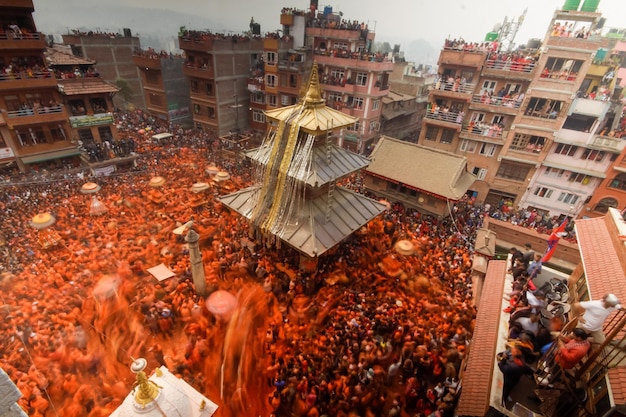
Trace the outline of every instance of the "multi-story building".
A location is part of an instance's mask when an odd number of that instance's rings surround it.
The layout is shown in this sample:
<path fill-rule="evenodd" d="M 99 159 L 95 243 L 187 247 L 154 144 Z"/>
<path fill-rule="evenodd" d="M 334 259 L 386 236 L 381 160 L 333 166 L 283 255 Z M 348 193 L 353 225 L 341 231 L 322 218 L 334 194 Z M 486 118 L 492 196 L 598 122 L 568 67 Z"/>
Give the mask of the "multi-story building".
<path fill-rule="evenodd" d="M 133 36 L 130 29 L 124 28 L 123 34 L 115 33 L 106 33 L 95 31 L 82 32 L 74 29 L 71 34 L 62 35 L 64 44 L 71 46 L 73 55 L 96 61 L 98 71 L 104 80 L 117 85 L 121 87 L 120 93 L 115 97 L 114 103 L 117 108 L 146 108 L 142 83 L 139 71 L 133 59 L 133 53 L 136 48 L 140 48 L 140 41 L 137 36 Z"/>
<path fill-rule="evenodd" d="M 183 73 L 188 77 L 194 126 L 214 133 L 219 136 L 247 128 L 248 122 L 249 102 L 248 81 L 250 68 L 256 68 L 261 58 L 263 43 L 261 37 L 251 36 L 214 34 L 210 32 L 187 30 L 179 34 L 179 43 L 186 56 Z"/>
<path fill-rule="evenodd" d="M 158 52 L 150 48 L 145 50 L 135 49 L 133 58 L 141 75 L 147 111 L 156 117 L 167 121 L 185 126 L 193 125 L 190 110 L 191 103 L 189 91 L 189 82 L 183 72 L 185 58 L 180 55 L 174 55 L 164 51 Z"/>
<path fill-rule="evenodd" d="M 5 123 L 0 123 L 0 156 L 5 164 L 14 162 L 22 172 L 36 164 L 41 168 L 48 168 L 54 165 L 67 166 L 80 164 L 77 156 L 81 153 L 71 139 L 67 108 L 62 103 L 54 74 L 49 70 L 44 55 L 47 46 L 43 35 L 37 31 L 32 15 L 34 11 L 33 1 L 28 0 L 18 1 L 0 0 L 0 27 L 10 28 L 0 34 L 0 115 Z"/>
<path fill-rule="evenodd" d="M 447 41 L 439 59 L 439 79 L 430 95 L 430 103 L 419 140 L 420 144 L 467 155 L 469 170 L 479 177 L 469 192 L 477 201 L 495 204 L 507 201 L 514 205 L 530 204 L 529 193 L 546 194 L 531 185 L 540 167 L 548 155 L 561 152 L 568 139 L 557 134 L 576 106 L 572 104 L 585 79 L 593 57 L 604 42 L 595 29 L 602 16 L 593 8 L 585 6 L 584 10 L 556 10 L 543 42 L 529 42 L 525 49 L 512 52 L 497 52 L 497 44 L 489 42 L 480 45 Z M 554 197 L 556 203 L 542 208 L 554 214 L 566 212 L 563 201 L 573 199 L 565 194 L 559 202 L 560 194 Z M 596 119 L 608 111 L 596 109 Z M 591 149 L 593 141 L 592 137 L 588 142 Z"/>
<path fill-rule="evenodd" d="M 357 152 L 365 152 L 379 135 L 382 112 L 382 98 L 387 95 L 389 88 L 389 75 L 393 70 L 393 62 L 385 56 L 371 52 L 375 34 L 365 23 L 343 19 L 341 13 L 333 13 L 332 8 L 327 6 L 323 11 L 317 11 L 317 1 L 312 0 L 310 10 L 300 10 L 285 8 L 281 11 L 282 37 L 268 35 L 264 40 L 263 67 L 253 66 L 248 85 L 251 94 L 252 126 L 258 129 L 264 129 L 263 110 L 295 104 L 302 85 L 314 60 L 318 63 L 320 80 L 326 101 L 328 105 L 358 119 L 355 125 L 338 134 L 339 145 Z"/>

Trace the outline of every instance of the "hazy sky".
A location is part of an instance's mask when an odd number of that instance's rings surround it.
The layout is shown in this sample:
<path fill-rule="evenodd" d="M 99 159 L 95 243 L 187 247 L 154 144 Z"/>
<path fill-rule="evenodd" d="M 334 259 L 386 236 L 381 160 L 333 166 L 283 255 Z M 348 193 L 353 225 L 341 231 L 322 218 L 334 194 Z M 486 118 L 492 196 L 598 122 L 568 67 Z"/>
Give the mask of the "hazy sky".
<path fill-rule="evenodd" d="M 452 38 L 461 36 L 468 41 L 481 41 L 488 32 L 505 18 L 516 19 L 528 8 L 526 18 L 518 33 L 516 43 L 524 44 L 529 38 L 543 38 L 553 12 L 564 4 L 565 0 L 373 0 L 339 0 L 333 1 L 319 0 L 319 10 L 331 5 L 334 12 L 341 11 L 346 19 L 364 21 L 376 30 L 376 40 L 397 43 L 402 41 L 423 38 L 438 46 L 449 34 Z M 176 11 L 206 18 L 208 23 L 203 27 L 189 27 L 188 22 L 179 22 L 191 29 L 231 30 L 238 32 L 246 30 L 251 16 L 261 25 L 262 33 L 280 28 L 279 17 L 282 7 L 308 8 L 309 0 L 94 0 L 80 0 L 76 7 L 87 11 L 90 7 L 103 8 L 122 5 L 143 8 L 156 8 Z M 607 19 L 606 27 L 626 28 L 626 2 L 622 0 L 600 0 L 599 9 Z M 35 16 L 36 22 L 44 31 L 47 24 L 45 12 L 37 14 L 37 8 L 41 11 L 67 3 L 74 0 L 34 0 L 36 11 Z M 102 22 L 98 27 L 117 31 L 127 23 L 123 22 L 124 16 L 120 16 L 119 22 L 111 21 Z M 71 22 L 71 13 L 65 16 L 69 27 L 79 27 L 80 23 Z M 157 27 L 160 22 L 153 22 Z"/>

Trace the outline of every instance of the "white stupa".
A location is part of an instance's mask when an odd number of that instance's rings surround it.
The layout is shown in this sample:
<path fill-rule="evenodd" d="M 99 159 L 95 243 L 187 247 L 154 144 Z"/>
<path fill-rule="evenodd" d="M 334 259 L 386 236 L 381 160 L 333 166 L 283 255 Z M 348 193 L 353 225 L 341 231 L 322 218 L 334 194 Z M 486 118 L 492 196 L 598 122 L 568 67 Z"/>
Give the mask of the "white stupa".
<path fill-rule="evenodd" d="M 176 416 L 197 417 L 211 417 L 219 407 L 184 381 L 175 376 L 164 366 L 157 368 L 149 379 L 144 372 L 147 363 L 146 359 L 141 358 L 134 361 L 130 369 L 137 374 L 137 380 L 133 389 L 123 402 L 110 416 L 115 417 L 139 416 L 146 417 L 172 417 Z"/>

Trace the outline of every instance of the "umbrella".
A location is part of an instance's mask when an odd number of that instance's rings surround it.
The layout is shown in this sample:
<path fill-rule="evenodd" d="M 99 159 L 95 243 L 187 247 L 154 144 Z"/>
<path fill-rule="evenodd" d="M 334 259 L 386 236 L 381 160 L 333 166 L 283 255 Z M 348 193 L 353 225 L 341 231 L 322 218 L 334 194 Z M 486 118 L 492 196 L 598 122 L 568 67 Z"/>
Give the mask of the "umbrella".
<path fill-rule="evenodd" d="M 92 194 L 98 192 L 101 188 L 102 187 L 93 182 L 88 182 L 84 184 L 83 184 L 80 190 L 81 193 L 86 194 Z"/>
<path fill-rule="evenodd" d="M 192 192 L 197 193 L 204 191 L 210 188 L 209 184 L 204 182 L 199 182 L 192 185 L 191 190 Z"/>
<path fill-rule="evenodd" d="M 206 306 L 209 311 L 218 318 L 225 321 L 228 321 L 237 305 L 237 300 L 235 296 L 228 292 L 223 290 L 217 290 L 208 297 L 206 301 Z"/>
<path fill-rule="evenodd" d="M 155 176 L 149 181 L 149 185 L 156 188 L 160 187 L 165 184 L 165 180 L 163 177 L 159 176 Z"/>
<path fill-rule="evenodd" d="M 31 219 L 31 226 L 39 230 L 44 229 L 54 224 L 56 220 L 52 214 L 48 212 L 44 212 L 38 214 Z"/>
<path fill-rule="evenodd" d="M 405 255 L 413 255 L 415 252 L 415 248 L 412 242 L 408 240 L 400 240 L 394 245 L 394 249 L 400 254 Z"/>
<path fill-rule="evenodd" d="M 215 164 L 211 164 L 210 166 L 206 168 L 206 172 L 211 175 L 214 175 L 221 171 L 220 170 L 220 169 L 215 166 Z"/>
<path fill-rule="evenodd" d="M 215 176 L 215 180 L 218 181 L 226 181 L 230 179 L 230 175 L 228 172 L 224 171 L 219 171 Z"/>

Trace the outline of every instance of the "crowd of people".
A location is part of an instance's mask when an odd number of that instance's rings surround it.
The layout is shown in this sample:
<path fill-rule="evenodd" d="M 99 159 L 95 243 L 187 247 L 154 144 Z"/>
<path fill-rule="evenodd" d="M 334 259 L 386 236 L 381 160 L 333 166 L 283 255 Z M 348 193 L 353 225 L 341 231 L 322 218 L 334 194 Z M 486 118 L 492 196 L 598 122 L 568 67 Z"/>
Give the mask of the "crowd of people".
<path fill-rule="evenodd" d="M 220 404 L 223 415 L 392 416 L 450 415 L 458 392 L 461 364 L 470 343 L 475 318 L 470 273 L 474 231 L 480 226 L 486 209 L 493 216 L 505 216 L 504 208 L 477 207 L 469 199 L 453 206 L 453 216 L 443 220 L 395 205 L 320 260 L 316 268 L 300 271 L 298 253 L 275 243 L 255 244 L 245 220 L 216 201 L 219 195 L 247 186 L 253 181 L 251 169 L 240 160 L 223 159 L 219 139 L 209 133 L 172 127 L 139 111 L 114 114 L 121 133 L 137 144 L 138 165 L 130 172 L 116 172 L 107 177 L 87 178 L 84 172 L 56 174 L 38 173 L 35 181 L 3 181 L 0 204 L 3 220 L 0 253 L 2 299 L 0 311 L 0 365 L 23 392 L 19 403 L 32 416 L 108 416 L 132 389 L 134 379 L 128 368 L 132 358 L 147 357 L 150 369 L 163 365 Z M 209 294 L 195 292 L 185 238 L 172 232 L 192 217 L 199 236 Z M 210 312 L 206 296 L 222 289 L 236 295 L 243 306 L 229 321 Z M 48 211 L 57 221 L 48 228 L 59 235 L 59 244 L 46 249 L 39 244 L 41 231 L 31 226 L 32 217 Z M 176 274 L 173 278 L 158 282 L 146 269 L 162 263 Z M 175 135 L 170 143 L 153 143 L 149 136 L 169 130 Z M 506 211 L 506 216 L 537 224 L 537 215 Z M 102 187 L 93 197 L 80 192 L 88 179 Z M 231 174 L 227 182 L 209 181 L 216 167 Z M 395 244 L 402 239 L 411 242 L 415 254 L 400 253 Z M 347 179 L 345 186 L 364 193 L 360 176 Z M 191 187 L 200 180 L 213 184 L 198 194 Z M 95 200 L 106 208 L 100 216 L 91 216 Z M 220 376 L 218 364 L 228 362 L 232 371 Z M 154 176 L 161 176 L 165 182 L 152 187 Z"/>

